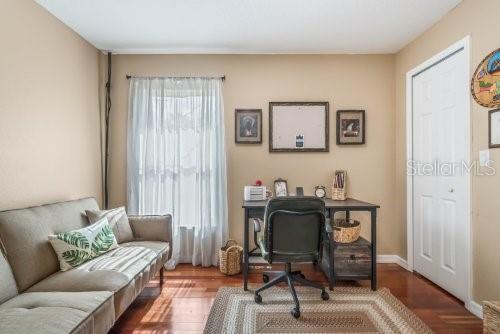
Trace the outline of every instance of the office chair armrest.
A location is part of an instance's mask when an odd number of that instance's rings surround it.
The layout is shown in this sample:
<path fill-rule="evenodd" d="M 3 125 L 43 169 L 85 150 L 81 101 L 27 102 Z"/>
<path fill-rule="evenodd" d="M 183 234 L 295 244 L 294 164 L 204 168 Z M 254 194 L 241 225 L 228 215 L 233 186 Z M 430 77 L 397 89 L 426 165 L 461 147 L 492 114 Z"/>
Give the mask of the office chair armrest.
<path fill-rule="evenodd" d="M 260 232 L 261 230 L 261 225 L 262 219 L 256 218 L 252 218 L 254 219 L 251 219 L 253 223 L 254 227 L 254 232 Z"/>

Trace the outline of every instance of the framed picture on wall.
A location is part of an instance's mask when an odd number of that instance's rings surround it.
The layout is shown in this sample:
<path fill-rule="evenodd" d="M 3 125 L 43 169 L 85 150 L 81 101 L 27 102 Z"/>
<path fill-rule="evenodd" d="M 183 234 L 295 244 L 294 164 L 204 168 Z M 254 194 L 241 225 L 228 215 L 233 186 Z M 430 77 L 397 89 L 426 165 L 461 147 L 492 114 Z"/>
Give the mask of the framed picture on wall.
<path fill-rule="evenodd" d="M 337 145 L 360 145 L 365 144 L 365 110 L 338 110 L 337 113 L 336 125 L 337 139 Z"/>
<path fill-rule="evenodd" d="M 235 142 L 243 144 L 258 144 L 262 143 L 262 109 L 235 109 Z"/>
<path fill-rule="evenodd" d="M 489 110 L 489 119 L 488 126 L 489 132 L 488 130 L 489 136 L 488 135 L 489 140 L 489 148 L 499 148 L 500 146 L 500 109 Z"/>
<path fill-rule="evenodd" d="M 329 102 L 269 102 L 269 152 L 329 152 Z"/>

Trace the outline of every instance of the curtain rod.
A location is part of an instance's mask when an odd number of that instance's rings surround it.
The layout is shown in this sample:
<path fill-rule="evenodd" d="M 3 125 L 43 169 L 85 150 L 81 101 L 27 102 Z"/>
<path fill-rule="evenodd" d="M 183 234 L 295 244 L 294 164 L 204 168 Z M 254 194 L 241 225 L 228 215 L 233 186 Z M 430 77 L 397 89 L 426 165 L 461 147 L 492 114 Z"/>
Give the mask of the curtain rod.
<path fill-rule="evenodd" d="M 225 81 L 225 75 L 219 76 L 203 76 L 199 77 L 193 76 L 175 76 L 171 77 L 153 76 L 136 76 L 128 75 L 127 73 L 126 78 L 127 80 L 133 78 L 176 78 L 180 79 L 189 78 L 205 78 L 220 79 L 223 81 Z"/>

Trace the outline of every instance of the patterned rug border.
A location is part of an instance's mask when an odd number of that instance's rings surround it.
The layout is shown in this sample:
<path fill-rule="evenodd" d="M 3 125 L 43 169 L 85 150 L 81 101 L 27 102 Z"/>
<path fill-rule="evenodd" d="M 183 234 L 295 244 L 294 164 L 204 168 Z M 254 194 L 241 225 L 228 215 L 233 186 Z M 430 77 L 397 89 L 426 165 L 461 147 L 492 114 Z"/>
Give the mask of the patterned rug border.
<path fill-rule="evenodd" d="M 391 293 L 389 289 L 385 288 L 381 288 L 376 291 L 372 291 L 371 289 L 362 287 L 336 287 L 334 291 L 328 291 L 333 300 L 336 296 L 340 296 L 348 294 L 354 294 L 358 296 L 368 295 L 372 296 L 374 295 L 379 297 L 393 309 L 401 318 L 405 320 L 408 326 L 416 333 L 433 333 L 427 325 L 414 313 L 409 309 Z M 219 288 L 207 320 L 204 331 L 205 334 L 214 334 L 223 333 L 223 322 L 228 305 L 227 299 L 232 295 L 253 295 L 252 285 L 247 292 L 240 287 L 223 287 Z M 286 291 L 288 294 L 288 289 L 284 287 L 275 287 L 267 291 L 272 292 L 277 292 Z M 301 287 L 296 287 L 298 294 L 306 293 L 312 289 Z M 291 302 L 290 308 L 294 305 Z"/>

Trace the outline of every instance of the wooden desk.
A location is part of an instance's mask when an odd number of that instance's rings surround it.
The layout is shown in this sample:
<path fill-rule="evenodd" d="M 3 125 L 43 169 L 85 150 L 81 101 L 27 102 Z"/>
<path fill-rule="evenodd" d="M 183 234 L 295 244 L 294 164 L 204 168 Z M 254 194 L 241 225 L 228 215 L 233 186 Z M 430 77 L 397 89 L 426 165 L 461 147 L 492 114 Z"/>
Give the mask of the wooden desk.
<path fill-rule="evenodd" d="M 372 290 L 377 290 L 376 269 L 376 210 L 381 206 L 350 198 L 343 201 L 329 199 L 325 199 L 325 205 L 329 215 L 330 219 L 334 218 L 335 213 L 340 211 L 345 212 L 347 220 L 349 219 L 351 211 L 367 211 L 371 213 L 371 275 L 367 278 L 371 279 L 371 286 Z M 257 247 L 249 251 L 249 218 L 263 218 L 267 200 L 263 201 L 244 201 L 242 206 L 244 210 L 244 259 L 243 268 L 244 290 L 247 290 L 248 279 L 248 275 L 250 267 L 249 256 L 260 256 Z M 335 278 L 340 278 L 334 274 L 334 243 L 331 229 L 324 233 L 331 241 L 328 243 L 330 264 L 329 268 L 330 272 L 328 276 L 330 290 L 333 290 L 335 283 Z"/>

